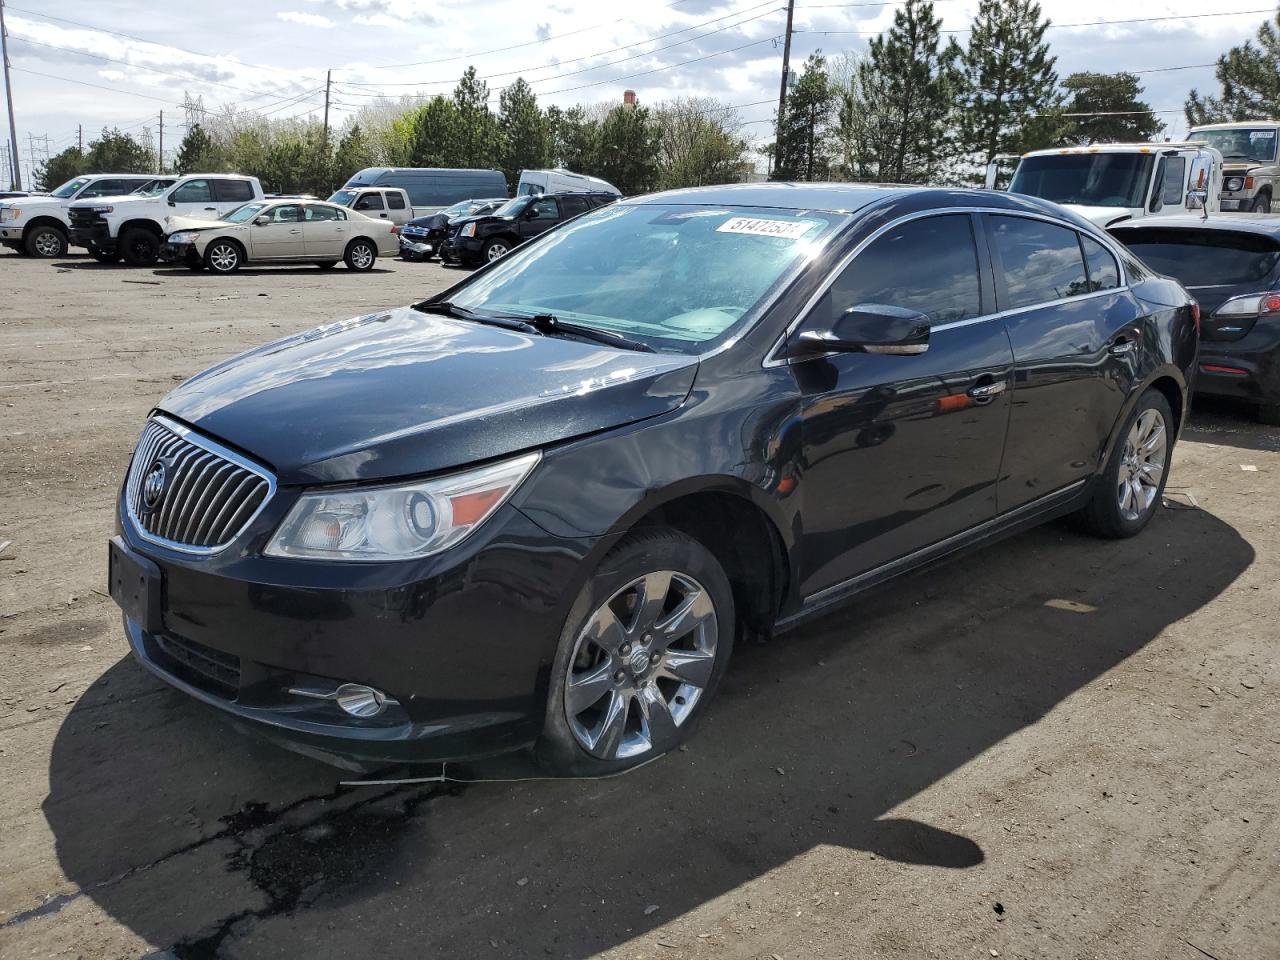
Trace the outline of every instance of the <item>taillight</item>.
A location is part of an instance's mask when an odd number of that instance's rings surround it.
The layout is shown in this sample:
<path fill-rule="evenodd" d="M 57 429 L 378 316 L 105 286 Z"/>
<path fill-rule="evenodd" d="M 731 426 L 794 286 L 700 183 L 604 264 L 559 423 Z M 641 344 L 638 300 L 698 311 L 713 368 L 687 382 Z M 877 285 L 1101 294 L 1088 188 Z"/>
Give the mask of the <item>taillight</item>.
<path fill-rule="evenodd" d="M 1280 312 L 1280 293 L 1269 293 L 1261 299 L 1259 310 L 1260 313 L 1276 313 Z"/>
<path fill-rule="evenodd" d="M 394 235 L 398 234 L 400 231 L 399 225 L 392 224 L 390 232 Z"/>
<path fill-rule="evenodd" d="M 1199 303 L 1193 300 L 1191 303 L 1191 310 L 1194 327 L 1199 332 L 1201 324 L 1201 309 Z"/>

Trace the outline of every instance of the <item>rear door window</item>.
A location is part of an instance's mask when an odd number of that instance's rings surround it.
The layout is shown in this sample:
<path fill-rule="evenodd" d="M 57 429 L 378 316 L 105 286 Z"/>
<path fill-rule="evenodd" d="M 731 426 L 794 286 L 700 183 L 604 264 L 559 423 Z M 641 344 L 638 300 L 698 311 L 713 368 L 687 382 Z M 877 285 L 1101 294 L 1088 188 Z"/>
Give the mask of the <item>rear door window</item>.
<path fill-rule="evenodd" d="M 1078 235 L 1073 229 L 1034 219 L 990 214 L 987 221 L 993 247 L 998 259 L 998 278 L 1002 276 L 1006 294 L 1004 308 L 1011 309 L 1058 300 L 1087 293 L 1089 287 Z"/>
<path fill-rule="evenodd" d="M 214 180 L 219 202 L 229 202 L 242 203 L 254 199 L 253 187 L 249 181 L 241 180 Z"/>
<path fill-rule="evenodd" d="M 1097 291 L 1119 288 L 1119 270 L 1115 257 L 1101 243 L 1081 234 L 1080 240 L 1084 251 L 1090 291 Z"/>
<path fill-rule="evenodd" d="M 1174 278 L 1187 286 L 1201 286 L 1258 283 L 1268 280 L 1275 272 L 1280 259 L 1280 244 L 1271 236 L 1246 232 L 1187 228 L 1153 227 L 1118 231 L 1114 235 L 1155 272 Z"/>
<path fill-rule="evenodd" d="M 401 210 L 406 208 L 404 196 L 401 192 L 393 190 L 386 193 L 386 199 L 389 209 L 396 210 Z"/>
<path fill-rule="evenodd" d="M 562 198 L 561 203 L 563 214 L 566 218 L 572 217 L 586 212 L 588 208 L 588 204 L 585 197 L 571 196 Z"/>
<path fill-rule="evenodd" d="M 970 215 L 948 214 L 910 221 L 885 233 L 870 244 L 843 270 L 815 308 L 815 319 L 830 325 L 846 310 L 853 306 L 877 304 L 906 308 L 925 315 L 933 326 L 979 316 L 982 312 L 978 260 Z"/>

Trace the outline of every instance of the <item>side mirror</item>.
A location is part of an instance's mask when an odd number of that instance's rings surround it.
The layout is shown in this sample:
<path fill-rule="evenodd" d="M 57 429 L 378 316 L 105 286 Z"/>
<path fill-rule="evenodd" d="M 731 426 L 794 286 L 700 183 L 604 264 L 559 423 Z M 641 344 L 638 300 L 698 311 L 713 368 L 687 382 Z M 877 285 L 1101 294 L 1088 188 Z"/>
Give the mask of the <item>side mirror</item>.
<path fill-rule="evenodd" d="M 524 219 L 531 220 L 536 219 L 537 211 L 531 206 L 527 208 L 524 214 Z"/>
<path fill-rule="evenodd" d="M 262 214 L 254 218 L 254 224 L 258 226 L 263 226 L 268 225 L 271 221 L 268 215 Z"/>
<path fill-rule="evenodd" d="M 169 195 L 167 199 L 168 206 L 175 207 L 176 205 L 176 201 L 173 195 Z"/>
<path fill-rule="evenodd" d="M 884 304 L 859 304 L 848 309 L 827 329 L 812 329 L 801 332 L 792 343 L 789 355 L 800 358 L 830 353 L 844 353 L 855 352 L 894 355 L 917 355 L 925 352 L 928 347 L 930 329 L 927 316 L 915 311 Z"/>

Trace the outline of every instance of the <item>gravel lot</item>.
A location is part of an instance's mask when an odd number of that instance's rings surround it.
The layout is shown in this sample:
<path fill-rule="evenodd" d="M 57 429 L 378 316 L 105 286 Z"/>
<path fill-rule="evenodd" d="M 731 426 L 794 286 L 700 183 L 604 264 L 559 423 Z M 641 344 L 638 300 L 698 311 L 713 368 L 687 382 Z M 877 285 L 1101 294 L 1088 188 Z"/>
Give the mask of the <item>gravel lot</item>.
<path fill-rule="evenodd" d="M 1137 540 L 1102 544 L 1055 524 L 897 583 L 774 643 L 742 649 L 691 747 L 618 780 L 339 787 L 340 772 L 242 737 L 210 711 L 170 691 L 131 663 L 104 577 L 114 495 L 148 408 L 176 382 L 218 359 L 272 337 L 426 295 L 459 275 L 434 265 L 388 263 L 370 276 L 308 268 L 249 271 L 232 278 L 102 266 L 79 256 L 47 263 L 4 254 L 0 267 L 0 542 L 0 671 L 0 957 L 358 957 L 935 958 L 1280 958 L 1280 526 L 1280 431 L 1255 425 L 1234 407 L 1202 404 L 1177 451 L 1167 508 Z M 453 772 L 472 779 L 532 775 L 519 759 Z"/>

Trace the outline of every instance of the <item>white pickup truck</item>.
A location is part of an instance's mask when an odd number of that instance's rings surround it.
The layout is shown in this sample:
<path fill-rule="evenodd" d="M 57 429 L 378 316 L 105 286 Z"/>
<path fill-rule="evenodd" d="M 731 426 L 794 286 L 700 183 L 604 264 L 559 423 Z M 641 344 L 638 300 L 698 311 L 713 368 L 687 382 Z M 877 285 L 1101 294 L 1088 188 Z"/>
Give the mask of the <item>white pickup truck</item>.
<path fill-rule="evenodd" d="M 1218 211 L 1223 175 L 1222 153 L 1200 142 L 1178 143 L 1105 144 L 1035 151 L 1022 155 L 1008 191 L 1054 201 L 1104 228 L 1123 220 L 1183 214 L 1192 210 Z"/>
<path fill-rule="evenodd" d="M 76 200 L 121 196 L 153 185 L 172 184 L 176 177 L 159 178 L 149 174 L 100 173 L 83 175 L 73 178 L 47 194 L 26 196 L 0 201 L 0 244 L 31 256 L 49 258 L 64 256 L 67 252 L 69 231 L 68 207 Z"/>
<path fill-rule="evenodd" d="M 79 200 L 68 206 L 70 243 L 89 249 L 89 253 L 101 262 L 113 262 L 122 258 L 130 265 L 142 266 L 156 263 L 170 224 L 176 218 L 216 220 L 248 201 L 264 199 L 261 184 L 256 177 L 228 174 L 190 174 L 173 179 L 167 187 L 142 194 L 96 200 Z"/>

